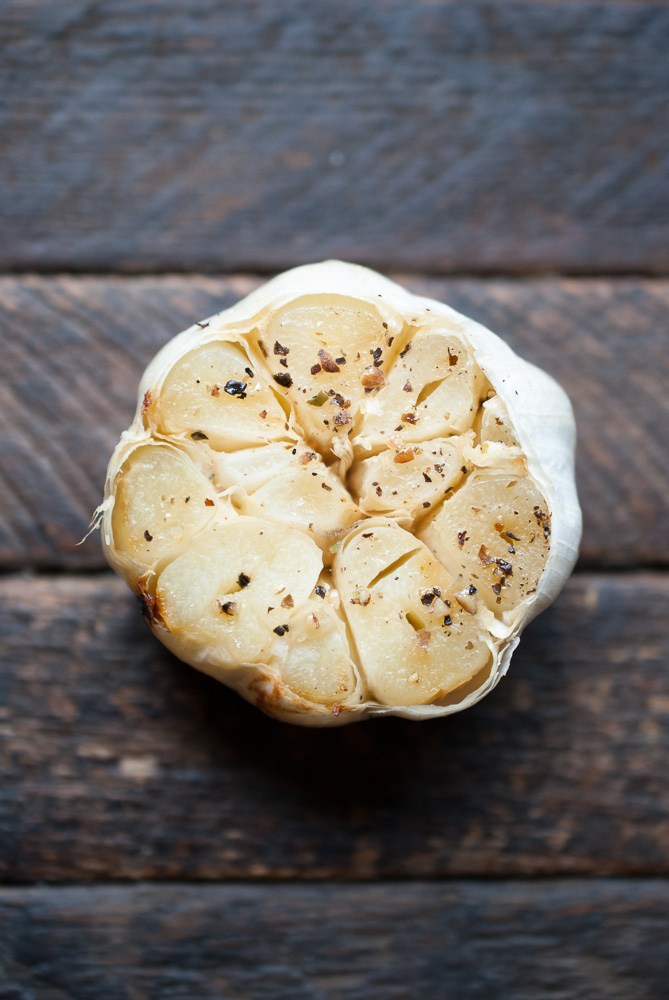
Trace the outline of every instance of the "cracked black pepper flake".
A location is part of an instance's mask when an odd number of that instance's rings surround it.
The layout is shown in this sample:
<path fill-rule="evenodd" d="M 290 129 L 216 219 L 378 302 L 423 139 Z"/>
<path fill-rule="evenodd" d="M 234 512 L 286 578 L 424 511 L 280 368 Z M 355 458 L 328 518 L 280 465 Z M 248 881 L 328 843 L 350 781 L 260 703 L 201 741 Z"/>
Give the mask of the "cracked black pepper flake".
<path fill-rule="evenodd" d="M 314 591 L 319 597 L 324 598 L 326 594 L 326 588 L 321 585 L 316 585 L 314 589 Z"/>
<path fill-rule="evenodd" d="M 288 372 L 281 372 L 273 375 L 273 379 L 280 385 L 285 388 L 289 388 L 292 386 L 293 382 L 292 378 Z"/>
<path fill-rule="evenodd" d="M 240 588 L 242 589 L 249 585 L 251 578 L 246 574 L 242 572 L 239 576 L 237 581 Z"/>
<path fill-rule="evenodd" d="M 289 631 L 288 625 L 279 625 L 274 628 L 273 631 L 276 635 L 282 637 L 285 633 Z"/>
<path fill-rule="evenodd" d="M 544 538 L 547 540 L 550 535 L 550 518 L 548 514 L 542 511 L 538 505 L 533 508 L 534 515 L 538 525 L 543 529 Z"/>
<path fill-rule="evenodd" d="M 401 350 L 399 357 L 404 358 L 411 348 L 411 342 L 409 342 L 402 351 Z"/>
<path fill-rule="evenodd" d="M 254 373 L 250 367 L 245 367 L 244 371 L 249 377 L 249 378 L 253 379 L 254 377 Z"/>
<path fill-rule="evenodd" d="M 432 589 L 427 591 L 422 594 L 421 598 L 421 602 L 424 606 L 428 607 L 432 605 L 437 598 L 441 596 L 441 590 L 437 587 L 433 587 Z"/>
<path fill-rule="evenodd" d="M 316 363 L 316 364 L 312 365 L 310 371 L 312 375 L 318 374 L 318 373 L 322 371 L 322 367 L 320 364 Z"/>
<path fill-rule="evenodd" d="M 224 387 L 224 391 L 229 395 L 238 397 L 243 400 L 247 395 L 246 391 L 247 383 L 236 380 L 229 380 Z"/>
<path fill-rule="evenodd" d="M 287 356 L 289 352 L 289 348 L 283 346 L 277 341 L 275 341 L 273 351 L 274 355 Z"/>
<path fill-rule="evenodd" d="M 229 601 L 222 603 L 219 600 L 218 605 L 221 612 L 229 616 L 235 616 L 237 613 L 237 606 L 235 602 Z"/>
<path fill-rule="evenodd" d="M 199 441 L 204 440 L 208 440 L 208 436 L 200 431 L 193 431 L 190 436 L 192 440 Z"/>
<path fill-rule="evenodd" d="M 148 530 L 149 529 L 145 529 L 143 535 L 144 533 L 144 537 L 147 542 L 151 542 L 153 539 L 153 534 L 152 536 Z"/>

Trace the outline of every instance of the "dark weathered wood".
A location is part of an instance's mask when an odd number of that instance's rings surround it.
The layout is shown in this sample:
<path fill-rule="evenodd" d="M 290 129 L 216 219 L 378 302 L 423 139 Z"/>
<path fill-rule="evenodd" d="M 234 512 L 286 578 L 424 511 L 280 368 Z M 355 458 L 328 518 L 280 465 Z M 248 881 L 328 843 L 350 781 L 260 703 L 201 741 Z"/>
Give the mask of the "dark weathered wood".
<path fill-rule="evenodd" d="M 185 325 L 230 303 L 257 283 L 249 278 L 166 277 L 146 279 L 0 278 L 0 352 L 4 374 L 0 387 L 0 567 L 98 567 L 103 564 L 97 536 L 76 548 L 101 494 L 107 460 L 121 431 L 131 420 L 140 373 L 158 348 Z M 669 282 L 620 280 L 432 281 L 414 279 L 408 284 L 441 298 L 490 325 L 522 353 L 557 376 L 573 398 L 579 423 L 578 479 L 585 518 L 583 563 L 614 566 L 669 563 L 669 464 L 664 460 L 669 412 L 669 357 L 666 318 L 669 312 Z"/>
<path fill-rule="evenodd" d="M 0 881 L 172 878 L 356 878 L 578 873 L 669 874 L 669 799 L 666 777 L 669 748 L 669 698 L 667 691 L 669 577 L 662 574 L 582 575 L 573 580 L 556 605 L 529 627 L 506 680 L 476 708 L 451 719 L 421 724 L 398 720 L 370 722 L 335 731 L 302 730 L 269 720 L 222 686 L 175 661 L 147 631 L 133 598 L 115 577 L 3 578 L 0 583 L 0 773 Z"/>
<path fill-rule="evenodd" d="M 0 969 L 3 973 L 2 1000 L 117 1000 L 131 996 L 135 1000 L 192 1000 L 203 997 L 233 1000 L 324 1000 L 327 996 L 354 1000 L 408 1000 L 419 996 L 479 1000 L 501 997 L 528 1000 L 664 1000 L 669 972 L 669 888 L 665 881 L 577 881 L 509 884 L 458 882 L 444 884 L 271 886 L 171 886 L 0 890 Z"/>
<path fill-rule="evenodd" d="M 357 0 L 255 0 L 91 3 L 87 0 L 12 0 L 0 12 L 3 159 L 0 175 L 0 268 L 261 270 L 325 256 L 342 256 L 386 267 L 447 271 L 666 271 L 669 264 L 669 60 L 669 8 L 662 1 L 633 3 L 476 0 L 443 2 L 386 0 L 361 5 Z"/>

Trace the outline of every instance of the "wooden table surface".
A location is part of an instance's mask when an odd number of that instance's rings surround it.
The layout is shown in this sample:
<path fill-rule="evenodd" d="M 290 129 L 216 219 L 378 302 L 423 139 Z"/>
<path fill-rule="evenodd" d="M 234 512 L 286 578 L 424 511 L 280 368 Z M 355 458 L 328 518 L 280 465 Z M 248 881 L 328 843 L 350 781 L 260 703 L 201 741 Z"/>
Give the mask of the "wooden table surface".
<path fill-rule="evenodd" d="M 301 1000 L 389 998 L 665 1000 L 669 989 L 669 142 L 669 3 L 640 0 L 369 0 L 191 0 L 9 0 L 0 7 L 0 652 L 0 998 Z M 158 347 L 187 324 L 238 299 L 276 269 L 329 256 L 369 263 L 481 320 L 560 379 L 573 399 L 579 426 L 578 477 L 586 527 L 578 569 L 553 607 L 530 626 L 507 679 L 483 702 L 460 717 L 420 724 L 391 719 L 325 732 L 296 729 L 267 719 L 215 682 L 176 662 L 149 634 L 126 587 L 105 568 L 96 536 L 77 546 L 99 497 L 109 453 L 132 413 L 139 374 Z"/>

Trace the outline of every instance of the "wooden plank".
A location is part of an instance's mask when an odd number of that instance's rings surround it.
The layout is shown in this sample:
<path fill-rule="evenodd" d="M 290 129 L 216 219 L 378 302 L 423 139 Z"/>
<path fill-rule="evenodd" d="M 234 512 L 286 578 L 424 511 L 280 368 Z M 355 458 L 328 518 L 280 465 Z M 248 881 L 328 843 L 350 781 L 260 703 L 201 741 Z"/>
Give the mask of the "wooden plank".
<path fill-rule="evenodd" d="M 665 881 L 565 881 L 535 883 L 453 882 L 444 884 L 271 886 L 196 886 L 188 885 L 0 890 L 0 971 L 4 969 L 2 998 L 17 1000 L 37 996 L 51 1000 L 114 1000 L 125 997 L 171 1000 L 205 997 L 245 1000 L 318 1000 L 325 998 L 403 1000 L 419 996 L 487 1000 L 491 997 L 512 997 L 516 1000 L 658 1000 L 665 996 L 669 964 L 669 889 Z"/>
<path fill-rule="evenodd" d="M 0 579 L 0 736 L 0 882 L 112 879 L 327 878 L 439 877 L 456 875 L 669 874 L 669 799 L 665 774 L 669 744 L 669 700 L 667 690 L 669 574 L 582 575 L 572 580 L 556 605 L 531 625 L 516 655 L 510 677 L 474 709 L 448 720 L 420 724 L 394 718 L 331 731 L 304 730 L 269 720 L 225 688 L 175 661 L 147 631 L 135 601 L 113 576 Z"/>
<path fill-rule="evenodd" d="M 107 461 L 120 432 L 131 420 L 140 373 L 159 346 L 186 325 L 229 304 L 257 284 L 257 278 L 171 277 L 138 279 L 46 278 L 0 278 L 0 347 L 5 379 L 0 385 L 0 566 L 7 568 L 38 567 L 98 568 L 103 564 L 97 536 L 77 547 L 101 494 Z M 527 357 L 543 366 L 561 381 L 574 400 L 579 426 L 578 481 L 586 520 L 582 556 L 584 565 L 661 565 L 669 562 L 669 464 L 663 460 L 669 411 L 666 318 L 669 307 L 669 282 L 657 280 L 429 280 L 414 278 L 408 284 L 444 300 L 491 326 Z"/>
<path fill-rule="evenodd" d="M 3 163 L 0 179 L 0 267 L 95 270 L 265 270 L 324 256 L 339 256 L 379 266 L 442 272 L 666 272 L 669 265 L 669 62 L 669 9 L 663 1 L 630 3 L 476 0 L 443 2 L 382 0 L 362 5 L 353 0 L 191 2 L 119 0 L 112 5 L 78 0 L 14 2 L 0 12 Z"/>

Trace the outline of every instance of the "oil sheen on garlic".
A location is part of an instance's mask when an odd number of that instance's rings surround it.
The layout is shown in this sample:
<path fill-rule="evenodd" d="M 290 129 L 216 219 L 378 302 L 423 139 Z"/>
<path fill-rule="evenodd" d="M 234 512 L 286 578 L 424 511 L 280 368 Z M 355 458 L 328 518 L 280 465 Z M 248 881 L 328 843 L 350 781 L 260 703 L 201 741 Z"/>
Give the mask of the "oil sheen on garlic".
<path fill-rule="evenodd" d="M 136 418 L 112 455 L 100 513 L 106 557 L 143 601 L 148 622 L 159 639 L 181 659 L 225 682 L 271 715 L 303 725 L 339 725 L 373 715 L 394 714 L 417 720 L 457 712 L 481 699 L 505 673 L 523 626 L 556 597 L 576 561 L 581 523 L 573 476 L 574 426 L 569 399 L 549 376 L 521 359 L 494 334 L 441 303 L 415 296 L 372 271 L 336 261 L 287 271 L 232 308 L 176 336 L 157 356 L 142 377 Z"/>

